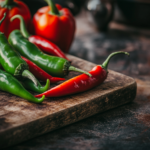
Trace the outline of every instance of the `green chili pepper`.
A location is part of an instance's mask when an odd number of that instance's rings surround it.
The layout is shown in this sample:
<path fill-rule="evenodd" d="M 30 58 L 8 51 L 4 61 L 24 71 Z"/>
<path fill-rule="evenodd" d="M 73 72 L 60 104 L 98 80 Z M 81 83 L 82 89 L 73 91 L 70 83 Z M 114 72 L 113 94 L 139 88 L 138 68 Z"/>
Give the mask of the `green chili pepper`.
<path fill-rule="evenodd" d="M 45 97 L 44 95 L 41 99 L 39 99 L 35 98 L 33 95 L 26 90 L 25 89 L 19 81 L 10 74 L 5 72 L 1 70 L 0 71 L 0 90 L 8 92 L 23 98 L 31 102 L 38 103 L 42 103 Z"/>
<path fill-rule="evenodd" d="M 18 78 L 22 79 L 22 77 L 27 78 L 28 78 L 33 81 L 36 85 L 38 84 L 36 79 L 32 73 L 27 69 L 29 69 L 27 64 L 21 57 L 19 53 L 14 50 L 8 42 L 8 41 L 4 34 L 0 32 L 0 62 L 5 71 L 6 71 L 12 75 Z M 6 13 L 4 13 L 4 16 L 0 22 L 0 26 L 1 24 L 5 18 L 6 17 Z"/>
<path fill-rule="evenodd" d="M 37 81 L 38 85 L 37 86 L 30 80 L 26 78 L 27 79 L 25 79 L 22 81 L 20 81 L 23 86 L 27 89 L 37 93 L 42 93 L 48 90 L 50 85 L 50 81 L 51 80 L 47 79 L 46 84 L 44 87 L 41 85 L 39 81 Z M 0 63 L 0 69 L 4 69 L 3 68 Z"/>
<path fill-rule="evenodd" d="M 63 77 L 69 73 L 69 71 L 75 71 L 87 74 L 87 75 L 92 76 L 89 73 L 80 69 L 76 68 L 72 66 L 71 65 L 69 61 L 63 58 L 53 56 L 47 55 L 49 54 L 44 54 L 37 46 L 30 42 L 29 42 L 27 38 L 25 38 L 19 30 L 15 30 L 11 32 L 8 38 L 9 43 L 23 56 L 35 63 L 38 66 L 51 75 L 57 77 Z M 12 19 L 14 19 L 13 17 Z"/>
<path fill-rule="evenodd" d="M 33 85 L 33 82 L 28 79 L 26 79 L 22 82 L 21 82 L 23 86 L 27 89 L 37 93 L 42 93 L 48 90 L 49 89 L 50 81 L 51 80 L 47 79 L 46 85 L 43 87 L 40 83 L 39 81 L 37 87 L 34 83 Z"/>

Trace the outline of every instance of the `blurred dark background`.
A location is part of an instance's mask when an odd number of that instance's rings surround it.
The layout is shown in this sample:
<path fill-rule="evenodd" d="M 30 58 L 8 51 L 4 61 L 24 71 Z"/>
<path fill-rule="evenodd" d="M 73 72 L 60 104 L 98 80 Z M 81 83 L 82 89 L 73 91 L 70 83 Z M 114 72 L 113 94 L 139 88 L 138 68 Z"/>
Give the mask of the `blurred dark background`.
<path fill-rule="evenodd" d="M 106 30 L 107 28 L 108 23 L 113 19 L 118 22 L 127 24 L 135 26 L 144 27 L 149 28 L 150 26 L 150 16 L 150 1 L 148 0 L 52 0 L 56 3 L 59 4 L 63 7 L 70 9 L 70 10 L 74 16 L 78 15 L 81 11 L 83 8 L 90 12 L 97 26 L 100 30 Z M 38 9 L 44 6 L 47 6 L 47 3 L 43 0 L 21 0 L 23 1 L 27 4 L 30 9 L 32 16 L 35 14 Z"/>

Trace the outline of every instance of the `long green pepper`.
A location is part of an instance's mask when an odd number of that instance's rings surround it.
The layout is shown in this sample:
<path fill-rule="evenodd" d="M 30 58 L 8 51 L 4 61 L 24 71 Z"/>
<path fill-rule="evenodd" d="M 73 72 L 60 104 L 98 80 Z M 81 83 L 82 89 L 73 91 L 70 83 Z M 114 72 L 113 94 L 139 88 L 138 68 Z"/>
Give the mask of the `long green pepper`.
<path fill-rule="evenodd" d="M 0 63 L 4 69 L 6 71 L 12 75 L 20 79 L 24 78 L 28 78 L 33 81 L 37 86 L 37 83 L 38 85 L 37 80 L 31 72 L 29 72 L 27 63 L 23 60 L 18 52 L 16 52 L 8 42 L 8 41 L 4 34 L 0 32 Z M 1 24 L 5 18 L 6 17 L 6 13 L 4 13 L 4 16 L 0 22 L 0 26 Z"/>
<path fill-rule="evenodd" d="M 69 73 L 69 71 L 75 71 L 87 74 L 87 75 L 91 76 L 89 73 L 80 69 L 73 67 L 68 60 L 58 57 L 47 55 L 49 54 L 44 54 L 37 46 L 30 42 L 29 42 L 27 38 L 29 35 L 27 31 L 23 22 L 23 18 L 21 16 L 17 15 L 13 17 L 12 16 L 11 21 L 16 18 L 19 18 L 21 22 L 20 21 L 20 25 L 21 31 L 17 30 L 12 31 L 9 36 L 8 39 L 9 43 L 23 56 L 35 63 L 38 66 L 51 75 L 57 77 L 63 77 Z"/>
<path fill-rule="evenodd" d="M 35 98 L 33 95 L 26 90 L 25 89 L 19 81 L 14 77 L 10 74 L 1 70 L 0 71 L 0 90 L 8 92 L 23 98 L 31 102 L 38 103 L 42 103 L 45 97 L 44 95 L 41 99 L 39 99 Z"/>

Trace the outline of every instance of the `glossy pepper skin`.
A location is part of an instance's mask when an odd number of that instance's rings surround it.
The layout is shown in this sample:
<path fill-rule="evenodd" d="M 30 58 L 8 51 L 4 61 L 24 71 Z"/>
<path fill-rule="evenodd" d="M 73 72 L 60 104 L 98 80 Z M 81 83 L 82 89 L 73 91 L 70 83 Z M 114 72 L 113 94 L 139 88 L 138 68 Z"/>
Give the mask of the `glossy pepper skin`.
<path fill-rule="evenodd" d="M 35 34 L 43 37 L 51 41 L 57 45 L 63 52 L 68 53 L 70 47 L 74 37 L 76 25 L 75 24 L 75 20 L 73 16 L 67 8 L 63 8 L 59 5 L 57 5 L 55 6 L 54 2 L 51 0 L 46 0 L 46 2 L 50 5 L 39 9 L 33 17 L 33 25 L 35 30 Z"/>
<path fill-rule="evenodd" d="M 107 70 L 108 64 L 110 60 L 114 55 L 122 53 L 125 54 L 129 55 L 128 53 L 124 52 L 115 52 L 111 54 L 110 54 L 106 60 L 102 65 L 99 65 L 95 66 L 89 73 L 93 76 L 91 77 L 90 77 L 84 74 L 80 75 L 70 79 L 55 87 L 41 94 L 34 96 L 36 97 L 40 97 L 44 95 L 47 97 L 57 97 L 64 96 L 72 94 L 78 93 L 89 90 L 90 89 L 101 84 L 107 78 L 108 72 Z"/>
<path fill-rule="evenodd" d="M 32 73 L 30 73 L 28 69 L 29 69 L 27 64 L 21 57 L 18 53 L 18 52 L 15 51 L 8 42 L 7 39 L 4 34 L 0 32 L 0 63 L 4 69 L 6 71 L 12 75 L 18 78 L 22 79 L 22 77 L 25 78 L 29 78 L 31 80 L 37 85 L 37 80 Z M 5 13 L 3 18 L 0 22 L 1 25 L 1 22 L 5 19 L 6 13 Z"/>
<path fill-rule="evenodd" d="M 29 67 L 29 71 L 37 78 L 45 82 L 48 80 L 46 79 L 49 79 L 51 83 L 57 83 L 57 82 L 65 80 L 65 78 L 63 78 L 53 77 L 39 67 L 31 61 L 26 58 L 22 56 L 21 56 L 23 60 L 25 60 Z"/>
<path fill-rule="evenodd" d="M 23 98 L 31 102 L 38 103 L 42 103 L 45 97 L 44 95 L 41 99 L 39 99 L 36 98 L 26 90 L 25 89 L 19 81 L 11 75 L 1 70 L 0 71 L 0 90 L 11 93 L 18 96 Z"/>
<path fill-rule="evenodd" d="M 25 26 L 25 23 L 23 17 L 20 15 L 16 15 L 12 17 L 11 20 L 12 21 L 17 18 L 20 19 L 20 30 L 24 37 L 27 38 L 28 38 L 29 41 L 34 44 L 41 50 L 46 53 L 49 54 L 63 58 L 68 60 L 69 61 L 70 61 L 66 56 L 60 49 L 57 45 L 46 39 L 40 36 L 36 35 L 30 35 L 27 30 Z"/>
<path fill-rule="evenodd" d="M 20 24 L 18 19 L 17 19 L 12 22 L 10 20 L 14 15 L 19 14 L 24 18 L 26 26 L 28 26 L 31 20 L 31 16 L 30 11 L 27 6 L 27 5 L 22 2 L 23 1 L 17 0 L 0 0 L 0 18 L 1 20 L 3 18 L 3 14 L 6 13 L 7 13 L 6 19 L 4 21 L 0 27 L 0 31 L 4 33 L 7 38 L 8 38 L 9 34 L 15 29 L 20 29 Z"/>
<path fill-rule="evenodd" d="M 23 36 L 19 30 L 15 30 L 11 32 L 8 39 L 9 43 L 14 47 L 16 51 L 20 53 L 20 55 L 28 59 L 34 63 L 42 69 L 51 75 L 55 77 L 63 77 L 69 73 L 69 71 L 75 71 L 87 74 L 90 76 L 91 76 L 89 73 L 75 67 L 71 66 L 70 62 L 63 58 L 52 56 L 45 54 L 40 50 L 37 46 L 30 42 Z"/>

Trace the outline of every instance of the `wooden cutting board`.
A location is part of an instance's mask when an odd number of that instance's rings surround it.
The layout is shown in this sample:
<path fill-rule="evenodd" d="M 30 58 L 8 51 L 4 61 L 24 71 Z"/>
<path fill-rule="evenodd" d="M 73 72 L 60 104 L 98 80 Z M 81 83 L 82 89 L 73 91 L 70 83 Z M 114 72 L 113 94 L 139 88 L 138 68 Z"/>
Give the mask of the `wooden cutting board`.
<path fill-rule="evenodd" d="M 3 148 L 14 145 L 45 133 L 59 128 L 78 121 L 93 115 L 119 106 L 127 103 L 134 100 L 136 93 L 136 83 L 134 79 L 119 73 L 109 70 L 109 74 L 106 81 L 100 85 L 92 89 L 82 93 L 77 94 L 64 97 L 56 98 L 48 98 L 41 104 L 37 104 L 31 103 L 21 98 L 5 92 L 0 91 L 0 148 Z M 67 56 L 72 60 L 72 65 L 87 71 L 91 70 L 95 65 L 95 64 L 89 62 L 70 55 Z M 77 75 L 80 73 L 71 72 L 67 78 L 67 79 Z"/>

